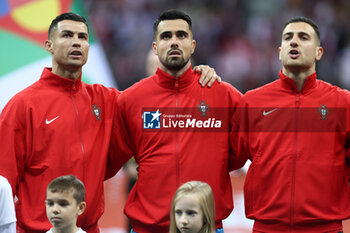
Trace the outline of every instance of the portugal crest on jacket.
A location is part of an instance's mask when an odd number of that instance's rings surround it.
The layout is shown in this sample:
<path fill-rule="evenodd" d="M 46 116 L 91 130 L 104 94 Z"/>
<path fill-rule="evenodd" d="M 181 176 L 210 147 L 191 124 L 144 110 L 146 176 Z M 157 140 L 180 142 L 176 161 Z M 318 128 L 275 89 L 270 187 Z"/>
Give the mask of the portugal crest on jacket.
<path fill-rule="evenodd" d="M 209 105 L 204 103 L 206 102 L 204 101 L 200 101 L 200 104 L 198 105 L 197 106 L 198 111 L 200 111 L 202 115 L 200 115 L 205 117 L 207 116 L 206 113 L 209 109 Z"/>
<path fill-rule="evenodd" d="M 328 115 L 329 111 L 329 109 L 325 107 L 327 106 L 325 105 L 320 105 L 322 106 L 318 108 L 318 112 L 320 113 L 322 121 L 323 120 L 327 120 L 326 116 Z"/>
<path fill-rule="evenodd" d="M 92 105 L 92 112 L 95 117 L 96 117 L 96 121 L 101 120 L 101 111 L 100 107 L 99 107 L 95 104 L 96 105 Z"/>

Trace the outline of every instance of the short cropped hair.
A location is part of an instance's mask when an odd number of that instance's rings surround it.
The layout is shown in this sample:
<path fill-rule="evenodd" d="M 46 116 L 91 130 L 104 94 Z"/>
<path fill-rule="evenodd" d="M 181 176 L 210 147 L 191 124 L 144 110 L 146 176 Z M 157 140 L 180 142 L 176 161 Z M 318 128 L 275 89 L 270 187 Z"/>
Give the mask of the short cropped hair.
<path fill-rule="evenodd" d="M 175 9 L 171 9 L 173 10 L 168 10 L 162 13 L 154 23 L 153 28 L 154 35 L 154 39 L 156 39 L 156 36 L 158 32 L 158 26 L 161 21 L 168 20 L 172 20 L 181 19 L 186 21 L 188 25 L 191 32 L 192 32 L 192 20 L 190 16 L 186 13 L 183 11 Z"/>
<path fill-rule="evenodd" d="M 77 203 L 82 203 L 80 202 L 85 201 L 85 187 L 83 183 L 73 175 L 64 175 L 66 176 L 62 176 L 58 177 L 51 181 L 47 188 L 47 191 L 49 191 L 53 193 L 58 192 L 64 192 L 68 191 L 73 190 L 74 192 L 73 196 Z"/>
<path fill-rule="evenodd" d="M 170 217 L 170 233 L 178 233 L 180 232 L 176 225 L 175 216 L 175 205 L 183 196 L 188 195 L 194 195 L 197 199 L 201 209 L 203 213 L 203 224 L 202 229 L 198 232 L 203 233 L 210 233 L 215 232 L 215 202 L 212 190 L 210 186 L 207 183 L 199 181 L 189 181 L 180 186 L 177 190 L 172 200 L 171 206 Z"/>
<path fill-rule="evenodd" d="M 51 39 L 53 32 L 53 31 L 57 29 L 57 26 L 58 22 L 65 20 L 70 20 L 84 23 L 89 31 L 89 30 L 86 19 L 83 17 L 77 14 L 70 12 L 66 13 L 64 13 L 60 15 L 57 16 L 51 23 L 49 27 L 48 34 L 48 38 Z"/>
<path fill-rule="evenodd" d="M 318 26 L 315 22 L 308 18 L 300 16 L 296 17 L 294 17 L 288 20 L 285 24 L 283 30 L 290 24 L 293 23 L 303 22 L 309 24 L 314 30 L 317 36 L 318 41 L 320 42 L 321 40 L 320 32 Z"/>

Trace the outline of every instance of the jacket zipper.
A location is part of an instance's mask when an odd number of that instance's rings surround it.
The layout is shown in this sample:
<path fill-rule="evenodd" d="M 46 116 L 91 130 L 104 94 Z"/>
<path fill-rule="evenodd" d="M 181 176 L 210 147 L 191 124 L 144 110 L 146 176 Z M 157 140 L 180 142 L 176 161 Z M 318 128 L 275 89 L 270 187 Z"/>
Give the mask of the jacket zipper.
<path fill-rule="evenodd" d="M 71 90 L 71 96 L 74 108 L 76 113 L 78 124 L 79 136 L 81 149 L 82 153 L 83 161 L 83 182 L 85 182 L 85 151 L 82 139 L 82 134 L 81 127 L 80 116 L 75 99 L 73 94 Z M 85 211 L 86 216 L 88 216 L 87 208 Z M 75 90 L 75 85 L 73 85 L 72 89 Z"/>
<path fill-rule="evenodd" d="M 74 108 L 76 113 L 78 124 L 79 137 L 80 143 L 83 159 L 83 165 L 85 165 L 85 151 L 82 138 L 82 132 L 81 128 L 80 115 L 78 109 L 73 93 L 71 91 L 71 97 Z M 85 181 L 85 169 L 83 169 L 83 178 Z M 74 86 L 75 87 L 74 85 L 72 89 L 74 90 Z"/>
<path fill-rule="evenodd" d="M 176 128 L 175 133 L 175 144 L 176 142 L 175 148 L 176 166 L 176 183 L 177 187 L 176 188 L 180 185 L 180 167 L 179 148 L 179 144 L 178 131 Z M 175 111 L 177 114 L 178 105 L 178 101 L 179 83 L 177 79 L 175 81 L 175 107 L 176 111 Z"/>
<path fill-rule="evenodd" d="M 300 93 L 298 93 L 296 94 L 295 103 L 295 108 L 296 106 L 295 115 L 296 122 L 295 129 L 295 144 L 293 156 L 292 167 L 292 181 L 291 200 L 291 232 L 295 231 L 294 230 L 294 211 L 295 191 L 295 186 L 296 166 L 297 153 L 298 135 L 298 124 L 299 120 L 298 117 L 300 102 Z"/>

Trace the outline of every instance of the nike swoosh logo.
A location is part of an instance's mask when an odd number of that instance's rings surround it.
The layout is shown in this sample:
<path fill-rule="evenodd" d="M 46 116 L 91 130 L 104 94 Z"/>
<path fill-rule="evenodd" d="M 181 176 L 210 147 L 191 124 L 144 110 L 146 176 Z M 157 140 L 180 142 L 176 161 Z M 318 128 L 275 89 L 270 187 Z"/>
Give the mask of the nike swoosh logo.
<path fill-rule="evenodd" d="M 49 124 L 56 120 L 56 119 L 60 117 L 58 116 L 50 120 L 46 119 L 45 123 L 46 121 L 46 124 Z"/>
<path fill-rule="evenodd" d="M 267 112 L 264 110 L 263 112 L 263 116 L 264 116 L 268 115 L 278 109 L 276 108 Z"/>

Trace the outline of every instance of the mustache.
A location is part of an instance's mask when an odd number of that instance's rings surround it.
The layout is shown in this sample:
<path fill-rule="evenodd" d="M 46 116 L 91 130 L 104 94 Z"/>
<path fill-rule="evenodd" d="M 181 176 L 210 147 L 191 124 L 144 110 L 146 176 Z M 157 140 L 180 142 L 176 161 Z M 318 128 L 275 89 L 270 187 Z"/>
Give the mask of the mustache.
<path fill-rule="evenodd" d="M 171 48 L 167 53 L 168 55 L 174 51 L 176 51 L 182 54 L 183 54 L 182 50 L 178 48 Z"/>

